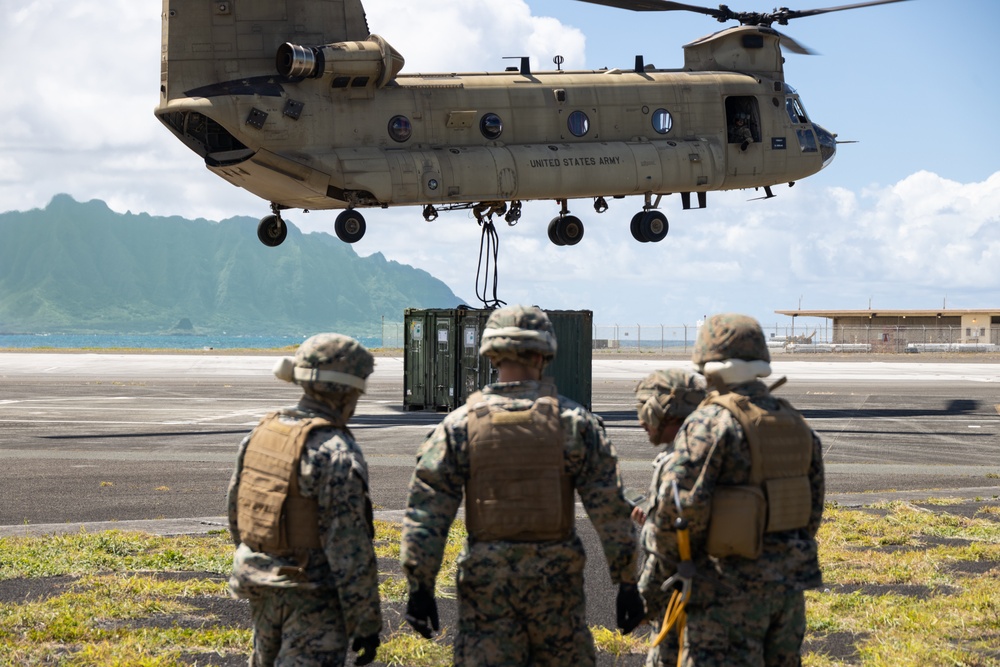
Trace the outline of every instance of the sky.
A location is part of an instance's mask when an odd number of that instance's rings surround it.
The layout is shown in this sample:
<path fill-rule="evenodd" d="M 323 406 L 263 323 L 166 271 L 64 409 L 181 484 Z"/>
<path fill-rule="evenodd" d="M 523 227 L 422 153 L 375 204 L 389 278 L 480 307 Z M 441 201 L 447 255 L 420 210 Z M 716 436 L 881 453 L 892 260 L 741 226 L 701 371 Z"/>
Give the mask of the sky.
<path fill-rule="evenodd" d="M 596 215 L 589 200 L 570 201 L 570 211 L 585 223 L 585 238 L 574 247 L 553 247 L 546 235 L 547 222 L 559 212 L 556 202 L 528 202 L 516 227 L 497 220 L 499 242 L 497 295 L 507 303 L 534 303 L 546 309 L 593 309 L 595 324 L 689 325 L 714 312 L 743 311 L 768 324 L 789 321 L 775 310 L 1000 308 L 1000 157 L 997 115 L 1000 110 L 1000 70 L 996 70 L 995 30 L 1000 21 L 1000 3 L 993 0 L 912 0 L 804 18 L 776 27 L 821 55 L 786 54 L 785 74 L 814 120 L 847 141 L 828 168 L 790 188 L 777 185 L 774 200 L 754 201 L 755 191 L 709 193 L 707 210 L 682 211 L 679 196 L 665 197 L 660 207 L 670 220 L 670 234 L 659 244 L 638 244 L 627 226 L 643 198 L 613 200 L 609 211 Z M 115 211 L 219 220 L 239 215 L 260 217 L 269 213 L 268 203 L 216 177 L 152 116 L 159 94 L 160 0 L 0 0 L 0 71 L 4 85 L 0 107 L 0 212 L 44 207 L 55 194 L 67 193 L 80 201 L 103 199 Z M 682 67 L 682 45 L 724 27 L 709 17 L 687 12 L 633 12 L 570 0 L 366 0 L 369 27 L 405 56 L 407 72 L 503 70 L 506 56 L 530 55 L 534 72 L 553 68 L 552 57 L 563 55 L 563 68 L 632 67 L 636 53 L 660 68 Z M 376 254 L 429 271 L 475 307 L 481 230 L 466 212 L 451 212 L 425 223 L 418 207 L 364 210 L 369 231 L 353 248 L 362 256 Z M 306 232 L 332 233 L 337 211 L 287 211 L 284 218 Z M 734 10 L 770 11 L 771 0 L 728 2 Z M 812 9 L 845 3 L 801 0 L 791 9 Z"/>

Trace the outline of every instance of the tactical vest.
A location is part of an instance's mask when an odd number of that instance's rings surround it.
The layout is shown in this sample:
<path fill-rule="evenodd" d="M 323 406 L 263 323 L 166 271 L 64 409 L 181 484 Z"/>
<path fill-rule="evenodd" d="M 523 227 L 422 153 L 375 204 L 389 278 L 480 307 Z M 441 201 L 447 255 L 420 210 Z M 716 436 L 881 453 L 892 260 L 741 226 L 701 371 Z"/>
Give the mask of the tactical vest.
<path fill-rule="evenodd" d="M 812 507 L 811 485 L 808 475 L 812 460 L 813 442 L 811 430 L 800 414 L 786 401 L 777 398 L 778 406 L 772 410 L 766 410 L 753 403 L 749 397 L 734 393 L 720 394 L 713 392 L 704 403 L 721 405 L 734 415 L 742 427 L 750 449 L 751 463 L 750 479 L 748 485 L 717 485 L 714 493 L 708 540 L 708 554 L 718 557 L 737 555 L 749 558 L 758 558 L 763 550 L 763 534 L 802 528 L 808 525 Z"/>
<path fill-rule="evenodd" d="M 281 421 L 279 413 L 273 412 L 264 418 L 253 433 L 245 451 L 238 490 L 238 527 L 242 541 L 255 551 L 278 555 L 288 555 L 300 550 L 321 548 L 319 530 L 318 505 L 315 499 L 301 497 L 298 485 L 299 463 L 304 446 L 311 430 L 323 427 L 344 427 L 322 418 L 301 419 L 290 425 Z"/>
<path fill-rule="evenodd" d="M 540 396 L 529 410 L 508 411 L 483 401 L 481 392 L 475 392 L 468 400 L 468 444 L 470 475 L 466 485 L 466 518 L 469 536 L 476 541 L 511 541 L 536 542 L 567 539 L 572 535 L 574 523 L 573 483 L 565 473 L 565 436 L 561 421 L 558 399 L 555 395 Z"/>

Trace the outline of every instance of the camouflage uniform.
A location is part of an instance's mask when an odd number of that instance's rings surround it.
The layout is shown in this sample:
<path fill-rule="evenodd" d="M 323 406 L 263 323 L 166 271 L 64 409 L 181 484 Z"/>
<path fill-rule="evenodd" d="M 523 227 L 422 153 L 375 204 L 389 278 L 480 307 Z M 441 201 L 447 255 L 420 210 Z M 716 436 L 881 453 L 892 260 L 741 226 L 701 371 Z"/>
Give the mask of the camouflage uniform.
<path fill-rule="evenodd" d="M 677 556 L 677 543 L 673 525 L 677 514 L 672 496 L 672 483 L 677 482 L 683 517 L 689 522 L 692 556 L 697 572 L 687 610 L 684 666 L 774 665 L 789 666 L 801 664 L 800 651 L 805 629 L 804 590 L 822 585 L 815 536 L 821 521 L 824 492 L 824 476 L 820 438 L 812 431 L 812 453 L 808 476 L 812 501 L 806 528 L 764 534 L 762 555 L 756 559 L 733 556 L 717 558 L 707 556 L 706 543 L 715 486 L 748 484 L 751 466 L 750 451 L 741 425 L 727 408 L 706 402 L 688 417 L 674 443 L 675 457 L 655 476 L 656 500 L 642 534 L 643 547 L 664 557 L 666 567 L 657 566 L 644 575 L 644 591 L 654 591 L 671 572 L 668 560 Z M 763 383 L 754 378 L 740 382 L 725 382 L 725 371 L 712 369 L 735 360 L 765 365 L 759 376 L 769 374 L 769 356 L 760 326 L 753 319 L 735 315 L 718 315 L 710 319 L 699 334 L 693 359 L 715 386 L 725 385 L 731 392 L 750 397 L 754 404 L 773 410 L 778 402 Z"/>
<path fill-rule="evenodd" d="M 458 561 L 457 587 L 459 606 L 458 633 L 454 648 L 454 665 L 462 667 L 558 666 L 585 667 L 596 664 L 594 644 L 586 622 L 583 573 L 586 553 L 574 529 L 568 539 L 541 542 L 469 539 Z M 411 483 L 402 539 L 401 561 L 412 590 L 433 590 L 449 528 L 461 504 L 470 472 L 468 433 L 469 406 L 465 405 L 450 413 L 419 448 L 417 465 Z M 626 585 L 635 583 L 635 537 L 629 516 L 630 508 L 624 499 L 615 452 L 599 419 L 575 402 L 559 396 L 559 419 L 566 438 L 562 464 L 600 537 L 613 582 Z M 493 383 L 483 389 L 482 400 L 511 412 L 530 409 L 546 389 L 541 381 L 528 381 Z M 485 339 L 495 318 L 511 312 L 522 318 L 544 313 L 511 306 L 495 312 L 486 326 L 483 349 L 493 359 L 516 358 L 502 342 L 490 350 Z"/>
<path fill-rule="evenodd" d="M 654 504 L 657 492 L 657 482 L 663 469 L 673 459 L 674 453 L 672 442 L 665 442 L 656 436 L 663 434 L 662 423 L 666 420 L 683 420 L 699 406 L 706 394 L 704 378 L 697 374 L 681 369 L 655 371 L 636 385 L 637 412 L 640 422 L 646 426 L 655 445 L 665 444 L 666 448 L 657 455 L 653 462 L 654 474 L 644 510 L 648 515 Z M 646 553 L 639 581 L 639 590 L 646 603 L 647 617 L 653 629 L 652 636 L 658 635 L 668 601 L 668 594 L 661 590 L 659 584 L 672 575 L 676 568 L 677 560 L 674 554 L 659 555 Z M 679 648 L 677 633 L 672 631 L 658 645 L 649 649 L 645 663 L 646 667 L 676 667 Z"/>
<path fill-rule="evenodd" d="M 355 637 L 354 651 L 367 640 L 373 660 L 382 624 L 378 591 L 378 574 L 372 540 L 372 508 L 368 490 L 368 471 L 363 455 L 348 427 L 318 427 L 309 432 L 298 466 L 298 484 L 300 495 L 317 500 L 321 548 L 284 555 L 255 551 L 241 540 L 238 518 L 238 496 L 245 455 L 253 433 L 242 441 L 227 496 L 230 530 L 236 549 L 230 587 L 235 597 L 249 599 L 254 630 L 251 666 L 290 665 L 344 665 L 351 637 Z M 303 342 L 293 364 L 285 364 L 284 373 L 275 368 L 275 374 L 287 381 L 289 374 L 324 366 L 363 380 L 372 372 L 373 360 L 370 354 L 354 340 L 334 334 L 321 334 Z M 288 426 L 315 416 L 344 425 L 353 412 L 360 391 L 335 382 L 314 382 L 292 377 L 306 390 L 296 407 L 279 411 L 279 422 Z M 345 351 L 340 360 L 325 353 L 331 349 Z"/>

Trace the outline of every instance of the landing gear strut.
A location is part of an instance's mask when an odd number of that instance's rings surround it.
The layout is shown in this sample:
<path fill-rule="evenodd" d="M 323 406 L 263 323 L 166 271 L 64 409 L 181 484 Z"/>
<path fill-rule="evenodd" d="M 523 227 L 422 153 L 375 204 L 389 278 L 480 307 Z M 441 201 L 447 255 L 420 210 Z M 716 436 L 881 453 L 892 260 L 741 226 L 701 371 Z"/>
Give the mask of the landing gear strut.
<path fill-rule="evenodd" d="M 584 232 L 584 227 L 582 221 L 575 216 L 568 215 L 567 200 L 558 200 L 561 205 L 561 210 L 560 215 L 552 219 L 548 227 L 548 236 L 551 242 L 557 246 L 576 245 L 583 238 Z"/>
<path fill-rule="evenodd" d="M 257 228 L 258 239 L 266 246 L 271 247 L 277 247 L 284 241 L 287 236 L 287 227 L 282 218 L 280 213 L 281 207 L 273 202 L 271 205 L 272 214 L 264 217 L 260 221 Z"/>
<path fill-rule="evenodd" d="M 357 211 L 353 209 L 347 209 L 339 214 L 335 222 L 335 233 L 341 241 L 352 244 L 360 240 L 364 235 L 366 231 L 366 223 L 364 217 Z"/>

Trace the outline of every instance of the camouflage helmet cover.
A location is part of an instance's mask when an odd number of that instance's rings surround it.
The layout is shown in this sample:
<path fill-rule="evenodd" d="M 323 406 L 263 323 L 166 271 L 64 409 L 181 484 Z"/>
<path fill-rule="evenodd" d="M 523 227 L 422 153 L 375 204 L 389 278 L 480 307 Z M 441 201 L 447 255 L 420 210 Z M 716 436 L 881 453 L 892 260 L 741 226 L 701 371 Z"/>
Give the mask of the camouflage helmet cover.
<path fill-rule="evenodd" d="M 324 393 L 348 392 L 355 389 L 363 394 L 365 387 L 365 380 L 374 370 L 374 357 L 360 342 L 348 336 L 334 333 L 322 333 L 310 337 L 299 346 L 294 358 L 293 381 L 305 388 Z"/>
<path fill-rule="evenodd" d="M 770 363 L 770 355 L 762 329 L 754 318 L 740 314 L 729 313 L 713 315 L 705 322 L 699 331 L 692 356 L 692 362 L 701 369 L 706 362 L 734 359 L 749 361 L 761 360 Z"/>
<path fill-rule="evenodd" d="M 702 376 L 682 369 L 657 370 L 641 380 L 635 388 L 638 415 L 641 422 L 647 425 L 651 431 L 658 431 L 663 421 L 668 418 L 683 420 L 697 408 L 706 396 L 706 383 Z"/>
<path fill-rule="evenodd" d="M 553 327 L 546 313 L 537 307 L 514 305 L 493 310 L 487 321 L 482 335 L 480 353 L 488 357 L 495 363 L 505 359 L 520 360 L 526 355 L 537 353 L 546 361 L 554 358 L 557 350 L 557 343 Z"/>

